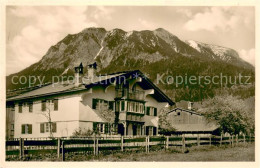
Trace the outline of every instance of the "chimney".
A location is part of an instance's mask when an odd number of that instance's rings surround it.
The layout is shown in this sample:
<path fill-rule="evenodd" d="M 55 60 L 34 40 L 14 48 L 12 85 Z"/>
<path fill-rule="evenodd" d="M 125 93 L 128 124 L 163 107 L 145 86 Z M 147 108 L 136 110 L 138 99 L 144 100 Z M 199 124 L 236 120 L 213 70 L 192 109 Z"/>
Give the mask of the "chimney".
<path fill-rule="evenodd" d="M 75 86 L 79 86 L 82 81 L 81 82 L 83 73 L 83 66 L 81 62 L 80 65 L 77 67 L 75 67 L 75 76 L 74 80 L 75 84 L 74 82 Z"/>
<path fill-rule="evenodd" d="M 193 102 L 188 102 L 188 110 L 192 110 L 193 109 L 192 105 L 193 107 Z"/>
<path fill-rule="evenodd" d="M 93 64 L 89 64 L 88 67 L 88 79 L 92 79 L 96 76 L 97 64 L 95 61 Z"/>

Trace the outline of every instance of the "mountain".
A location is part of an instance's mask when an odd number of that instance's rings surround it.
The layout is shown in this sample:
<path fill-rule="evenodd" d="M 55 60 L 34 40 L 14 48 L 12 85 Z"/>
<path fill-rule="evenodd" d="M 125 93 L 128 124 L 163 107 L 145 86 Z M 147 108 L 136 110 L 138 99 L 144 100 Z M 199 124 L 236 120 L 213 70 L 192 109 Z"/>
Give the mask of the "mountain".
<path fill-rule="evenodd" d="M 192 40 L 186 41 L 182 41 L 176 36 L 161 28 L 152 31 L 148 30 L 140 31 L 133 31 L 127 32 L 120 29 L 115 29 L 108 31 L 103 28 L 88 28 L 76 34 L 70 34 L 55 45 L 50 47 L 47 52 L 40 61 L 17 73 L 7 76 L 7 89 L 16 89 L 28 86 L 28 82 L 24 85 L 20 84 L 16 85 L 11 83 L 13 75 L 21 76 L 22 75 L 27 76 L 31 75 L 38 76 L 45 76 L 44 82 L 50 82 L 53 75 L 73 75 L 75 66 L 78 66 L 82 62 L 85 67 L 95 61 L 99 64 L 98 73 L 110 73 L 118 71 L 139 69 L 149 76 L 155 83 L 157 73 L 161 74 L 189 76 L 194 75 L 208 75 L 212 76 L 220 73 L 234 75 L 240 73 L 254 75 L 254 67 L 241 59 L 235 50 L 224 47 L 197 42 Z M 200 99 L 197 94 L 199 85 L 195 87 L 188 84 L 183 84 L 179 89 L 175 86 L 164 85 L 159 83 L 157 85 L 167 92 L 170 97 L 176 97 L 177 91 L 181 90 L 186 93 L 185 87 L 194 88 L 196 99 Z M 191 99 L 191 93 L 187 96 L 182 96 L 179 98 Z M 218 88 L 218 86 L 209 86 L 212 88 Z M 206 90 L 206 95 L 211 95 Z"/>

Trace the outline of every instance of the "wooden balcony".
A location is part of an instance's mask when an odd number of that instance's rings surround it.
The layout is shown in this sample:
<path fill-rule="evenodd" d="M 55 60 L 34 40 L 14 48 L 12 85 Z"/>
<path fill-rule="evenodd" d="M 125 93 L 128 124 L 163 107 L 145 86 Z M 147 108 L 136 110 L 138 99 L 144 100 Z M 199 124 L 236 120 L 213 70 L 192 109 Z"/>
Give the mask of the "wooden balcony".
<path fill-rule="evenodd" d="M 122 98 L 124 97 L 128 99 L 137 100 L 141 100 L 143 101 L 145 97 L 144 94 L 145 96 L 145 92 L 143 91 L 138 90 L 132 91 L 127 90 L 129 89 L 117 89 L 116 92 L 116 98 Z"/>
<path fill-rule="evenodd" d="M 143 122 L 144 122 L 144 120 L 143 116 L 140 115 L 136 115 L 128 114 L 127 113 L 126 120 L 130 121 Z"/>

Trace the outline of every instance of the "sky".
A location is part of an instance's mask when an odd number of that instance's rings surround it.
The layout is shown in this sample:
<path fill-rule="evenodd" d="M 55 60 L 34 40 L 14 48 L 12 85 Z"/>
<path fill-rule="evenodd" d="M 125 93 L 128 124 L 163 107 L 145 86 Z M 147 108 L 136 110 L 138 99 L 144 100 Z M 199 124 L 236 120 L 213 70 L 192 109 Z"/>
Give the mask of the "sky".
<path fill-rule="evenodd" d="M 60 41 L 68 34 L 74 34 L 79 32 L 88 27 L 102 27 L 108 30 L 119 28 L 126 31 L 139 30 L 153 30 L 159 28 L 163 28 L 177 36 L 182 40 L 193 40 L 210 44 L 214 44 L 234 49 L 238 52 L 241 58 L 253 65 L 255 64 L 255 11 L 254 7 L 219 7 L 213 6 L 205 7 L 157 6 L 64 6 L 7 6 L 6 11 L 6 71 L 7 75 L 18 72 L 38 61 L 44 56 L 50 47 Z"/>

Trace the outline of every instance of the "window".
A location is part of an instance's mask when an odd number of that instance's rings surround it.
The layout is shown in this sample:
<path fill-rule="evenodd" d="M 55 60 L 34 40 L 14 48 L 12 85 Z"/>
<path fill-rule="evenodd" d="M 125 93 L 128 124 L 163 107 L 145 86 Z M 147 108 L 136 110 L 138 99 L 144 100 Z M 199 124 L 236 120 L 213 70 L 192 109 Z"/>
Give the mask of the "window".
<path fill-rule="evenodd" d="M 146 115 L 155 116 L 157 116 L 157 108 L 153 107 L 151 107 L 147 106 L 146 109 Z"/>
<path fill-rule="evenodd" d="M 127 101 L 127 108 L 128 112 L 142 113 L 143 115 L 144 111 L 144 104 L 139 102 L 129 101 Z"/>
<path fill-rule="evenodd" d="M 53 101 L 54 107 L 54 111 L 58 111 L 58 99 L 54 99 Z"/>
<path fill-rule="evenodd" d="M 112 100 L 111 102 L 106 100 L 100 99 L 92 99 L 92 109 L 105 110 L 111 109 L 112 111 L 114 108 L 114 103 Z"/>
<path fill-rule="evenodd" d="M 155 135 L 153 134 L 154 128 L 155 128 L 157 127 L 147 126 L 146 127 L 146 135 Z"/>
<path fill-rule="evenodd" d="M 29 107 L 29 112 L 33 112 L 33 102 L 30 102 L 28 103 Z"/>
<path fill-rule="evenodd" d="M 108 133 L 109 131 L 109 123 L 100 123 L 94 122 L 93 125 L 93 131 L 96 131 L 100 133 Z"/>
<path fill-rule="evenodd" d="M 40 133 L 50 132 L 50 128 L 54 134 L 57 130 L 57 126 L 56 122 L 51 122 L 53 123 L 41 123 L 40 126 Z"/>
<path fill-rule="evenodd" d="M 110 110 L 114 110 L 114 101 L 109 101 L 109 108 Z"/>
<path fill-rule="evenodd" d="M 21 133 L 24 134 L 32 134 L 32 124 L 22 124 L 21 128 L 22 126 L 21 130 Z"/>
<path fill-rule="evenodd" d="M 22 113 L 23 105 L 23 103 L 19 103 L 18 107 L 19 105 L 19 113 Z"/>
<path fill-rule="evenodd" d="M 42 111 L 46 111 L 46 100 L 42 100 L 42 105 L 41 103 L 42 107 L 41 105 Z"/>

